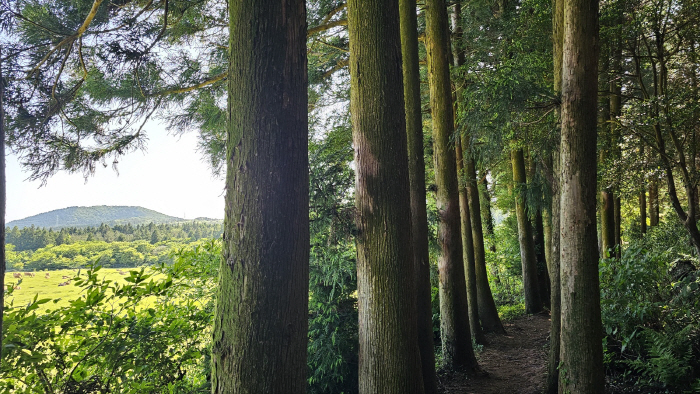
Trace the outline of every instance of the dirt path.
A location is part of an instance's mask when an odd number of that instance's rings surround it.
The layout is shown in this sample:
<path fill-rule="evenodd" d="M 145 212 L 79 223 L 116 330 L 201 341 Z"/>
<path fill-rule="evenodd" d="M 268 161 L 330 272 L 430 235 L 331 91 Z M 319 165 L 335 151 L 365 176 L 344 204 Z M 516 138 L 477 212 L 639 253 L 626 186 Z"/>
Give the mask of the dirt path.
<path fill-rule="evenodd" d="M 487 339 L 489 343 L 478 356 L 481 368 L 489 374 L 485 377 L 470 377 L 457 373 L 440 377 L 441 392 L 447 394 L 540 394 L 543 388 L 546 374 L 547 349 L 550 323 L 548 314 L 522 317 L 504 325 L 508 336 L 488 334 Z"/>

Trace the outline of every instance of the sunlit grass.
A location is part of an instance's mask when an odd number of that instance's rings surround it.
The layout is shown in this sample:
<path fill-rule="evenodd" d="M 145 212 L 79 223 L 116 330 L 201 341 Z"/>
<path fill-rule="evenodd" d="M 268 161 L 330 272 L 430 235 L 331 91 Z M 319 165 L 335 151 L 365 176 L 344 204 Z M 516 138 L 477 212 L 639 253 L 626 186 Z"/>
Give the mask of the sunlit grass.
<path fill-rule="evenodd" d="M 79 273 L 84 278 L 87 270 L 65 269 L 66 270 L 44 271 L 34 272 L 34 277 L 24 275 L 20 278 L 15 278 L 12 271 L 5 274 L 5 283 L 7 288 L 13 285 L 17 287 L 11 295 L 5 294 L 5 305 L 23 306 L 31 302 L 36 295 L 38 299 L 47 298 L 58 301 L 41 305 L 41 309 L 49 308 L 54 309 L 69 305 L 69 301 L 79 298 L 83 289 L 74 285 L 73 280 Z M 140 268 L 102 268 L 97 272 L 99 277 L 122 284 L 129 283 L 125 280 L 131 270 L 140 270 Z M 58 285 L 70 280 L 70 284 L 63 286 Z M 127 274 L 122 276 L 119 271 Z M 45 277 L 48 272 L 49 277 Z"/>

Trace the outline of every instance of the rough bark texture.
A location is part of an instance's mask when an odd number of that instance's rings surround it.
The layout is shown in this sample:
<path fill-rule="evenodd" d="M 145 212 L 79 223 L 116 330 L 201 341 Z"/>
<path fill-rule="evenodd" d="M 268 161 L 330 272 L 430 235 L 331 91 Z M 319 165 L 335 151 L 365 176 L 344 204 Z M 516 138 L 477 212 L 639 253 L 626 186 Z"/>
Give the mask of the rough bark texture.
<path fill-rule="evenodd" d="M 549 251 L 550 259 L 548 259 L 550 282 L 550 302 L 551 306 L 550 313 L 551 318 L 550 341 L 547 379 L 544 393 L 551 394 L 558 394 L 559 383 L 561 308 L 560 265 L 560 183 L 561 165 L 559 143 L 553 149 L 551 170 L 551 189 L 552 199 L 550 213 L 551 220 L 550 245 Z M 563 36 L 564 30 L 564 0 L 553 0 L 552 4 L 553 14 L 553 32 L 552 36 L 553 46 L 553 86 L 555 94 L 561 95 Z M 560 110 L 557 110 L 556 115 L 560 120 Z"/>
<path fill-rule="evenodd" d="M 647 229 L 647 205 L 646 190 L 643 189 L 639 196 L 639 203 L 641 227 L 641 233 L 646 235 Z M 640 156 L 644 158 L 644 144 L 640 144 Z"/>
<path fill-rule="evenodd" d="M 622 243 L 621 238 L 621 199 L 618 195 L 614 194 L 613 202 L 614 204 L 614 229 L 615 241 L 614 245 L 615 249 L 615 258 L 620 259 L 622 250 L 621 247 Z"/>
<path fill-rule="evenodd" d="M 437 394 L 437 387 L 432 320 L 431 290 L 426 198 L 425 171 L 421 106 L 416 4 L 415 0 L 399 0 L 403 74 L 408 150 L 408 157 L 413 244 L 413 254 L 415 271 L 418 342 L 420 352 L 425 394 Z"/>
<path fill-rule="evenodd" d="M 212 393 L 306 393 L 308 311 L 308 260 L 309 256 L 308 193 L 306 38 L 305 3 L 300 0 L 244 0 L 230 3 L 229 120 L 227 146 L 226 206 L 223 257 L 220 273 L 212 353 Z"/>
<path fill-rule="evenodd" d="M 658 183 L 655 179 L 649 184 L 649 219 L 650 217 L 649 224 L 651 228 L 659 224 L 659 206 Z"/>
<path fill-rule="evenodd" d="M 0 293 L 0 361 L 2 358 L 3 328 L 4 306 L 4 299 L 5 285 L 4 280 L 6 268 L 5 259 L 5 248 L 6 228 L 5 224 L 6 214 L 6 179 L 5 156 L 5 134 L 4 121 L 5 117 L 4 110 L 4 81 L 2 71 L 2 64 L 0 61 L 0 226 Z M 2 48 L 0 45 L 0 59 L 2 56 Z"/>
<path fill-rule="evenodd" d="M 464 211 L 469 214 L 470 227 L 472 242 L 470 248 L 473 252 L 474 260 L 476 295 L 476 304 L 469 303 L 470 313 L 470 322 L 472 315 L 476 315 L 481 324 L 477 329 L 472 323 L 471 327 L 475 338 L 483 338 L 485 342 L 482 331 L 506 334 L 501 323 L 489 285 L 485 259 L 485 251 L 481 215 L 480 200 L 474 159 L 469 144 L 469 134 L 463 138 L 460 138 L 455 142 L 463 155 L 463 160 L 457 159 L 461 166 L 460 175 L 465 181 L 466 193 L 465 197 L 468 208 Z M 463 33 L 461 20 L 462 12 L 462 5 L 460 1 L 456 1 L 452 15 L 455 36 L 461 38 Z M 463 44 L 455 43 L 455 67 L 463 66 L 466 57 Z M 456 96 L 461 97 L 460 89 L 457 88 Z M 460 184 L 460 200 L 463 190 Z M 455 108 L 457 108 L 457 100 L 455 100 Z M 484 343 L 480 339 L 478 343 Z M 472 305 L 476 308 L 474 312 Z M 481 332 L 473 332 L 477 330 Z"/>
<path fill-rule="evenodd" d="M 463 152 L 468 152 L 465 156 L 465 167 L 467 179 L 466 187 L 470 210 L 474 248 L 476 275 L 477 297 L 480 320 L 484 331 L 505 334 L 505 330 L 500 319 L 489 284 L 486 263 L 484 237 L 481 216 L 481 207 L 474 159 L 472 154 L 465 147 Z M 463 141 L 462 146 L 466 145 Z"/>
<path fill-rule="evenodd" d="M 470 214 L 470 208 L 467 196 L 467 191 L 463 181 L 464 161 L 462 147 L 459 136 L 455 142 L 455 146 L 457 166 L 457 171 L 460 176 L 459 189 L 459 196 L 463 255 L 469 312 L 469 320 L 471 332 L 476 342 L 483 345 L 487 342 L 480 322 L 479 315 L 477 292 L 477 284 L 474 251 L 474 242 L 472 232 L 472 222 Z"/>
<path fill-rule="evenodd" d="M 478 186 L 481 205 L 480 210 L 483 228 L 489 241 L 489 249 L 492 253 L 496 253 L 496 249 L 494 229 L 494 223 L 491 211 L 491 200 L 486 174 L 484 173 L 481 178 L 482 179 Z M 496 284 L 500 284 L 501 282 L 497 265 L 493 265 L 490 273 L 493 277 Z"/>
<path fill-rule="evenodd" d="M 532 234 L 532 227 L 527 214 L 527 210 L 525 198 L 526 192 L 526 177 L 524 155 L 521 149 L 511 151 L 511 158 L 513 174 L 513 182 L 516 194 L 516 213 L 518 225 L 518 234 L 521 256 L 521 261 L 523 280 L 523 288 L 526 313 L 532 314 L 540 312 L 543 308 L 543 304 L 541 300 L 538 286 L 537 269 L 537 264 Z"/>
<path fill-rule="evenodd" d="M 535 246 L 537 265 L 537 269 L 538 287 L 541 300 L 545 308 L 550 309 L 550 281 L 548 271 L 548 266 L 545 257 L 545 241 L 543 217 L 542 211 L 538 210 L 535 215 L 535 219 L 533 225 L 533 242 Z"/>
<path fill-rule="evenodd" d="M 449 61 L 450 51 L 447 10 L 445 0 L 432 0 L 427 3 L 426 16 L 426 28 L 428 71 L 434 147 L 434 164 L 437 189 L 436 200 L 439 218 L 438 241 L 441 251 L 438 264 L 441 323 L 441 333 L 443 362 L 447 368 L 464 368 L 475 371 L 478 367 L 471 343 L 471 336 L 468 318 L 468 309 L 461 243 L 458 188 L 454 147 L 449 143 L 454 130 L 451 87 L 449 73 Z"/>
<path fill-rule="evenodd" d="M 615 235 L 614 197 L 612 191 L 608 189 L 606 189 L 600 192 L 602 205 L 601 208 L 601 241 L 602 256 L 607 258 L 614 257 Z"/>
<path fill-rule="evenodd" d="M 560 252 L 561 260 L 561 347 L 560 392 L 583 393 L 604 393 L 604 375 L 602 359 L 602 345 L 596 226 L 596 140 L 598 33 L 598 0 L 567 0 L 564 9 L 564 38 L 562 76 L 561 194 Z"/>
<path fill-rule="evenodd" d="M 356 204 L 359 335 L 359 393 L 424 393 L 416 320 L 415 281 L 411 229 L 411 217 L 405 109 L 403 95 L 403 82 L 399 11 L 398 2 L 389 0 L 352 0 L 347 3 L 350 47 L 351 104 L 356 170 Z"/>

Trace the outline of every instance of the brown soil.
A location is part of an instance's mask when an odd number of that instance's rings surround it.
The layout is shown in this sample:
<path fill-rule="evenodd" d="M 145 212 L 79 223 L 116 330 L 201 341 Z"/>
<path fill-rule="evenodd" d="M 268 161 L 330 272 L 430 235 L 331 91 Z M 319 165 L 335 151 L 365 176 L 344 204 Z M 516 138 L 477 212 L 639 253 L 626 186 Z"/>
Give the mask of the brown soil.
<path fill-rule="evenodd" d="M 504 325 L 507 332 L 507 336 L 491 334 L 487 335 L 488 345 L 477 355 L 481 367 L 489 376 L 469 377 L 462 373 L 457 372 L 439 376 L 441 392 L 448 394 L 538 394 L 543 391 L 546 375 L 547 354 L 550 320 L 548 315 L 542 314 L 531 316 L 524 316 Z"/>

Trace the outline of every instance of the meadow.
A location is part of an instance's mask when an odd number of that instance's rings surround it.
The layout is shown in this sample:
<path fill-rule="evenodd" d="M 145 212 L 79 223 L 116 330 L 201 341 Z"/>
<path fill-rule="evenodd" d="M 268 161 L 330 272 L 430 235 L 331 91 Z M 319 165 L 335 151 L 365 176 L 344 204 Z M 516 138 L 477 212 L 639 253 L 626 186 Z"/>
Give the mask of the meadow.
<path fill-rule="evenodd" d="M 42 309 L 50 306 L 59 307 L 68 305 L 69 301 L 75 299 L 81 295 L 82 289 L 74 285 L 72 279 L 81 274 L 84 276 L 86 269 L 66 269 L 62 270 L 42 271 L 32 272 L 34 276 L 28 276 L 21 272 L 6 272 L 5 277 L 6 288 L 13 284 L 16 288 L 11 294 L 6 293 L 5 304 L 13 304 L 16 306 L 25 305 L 31 302 L 36 295 L 38 299 L 47 298 L 56 301 L 42 305 Z M 129 275 L 129 271 L 136 270 L 140 270 L 140 268 L 102 268 L 99 272 L 99 277 L 124 284 L 126 284 L 125 278 Z M 15 278 L 14 273 L 22 273 L 21 278 Z M 71 282 L 63 286 L 59 285 L 69 281 Z M 125 275 L 120 274 L 121 270 Z"/>

